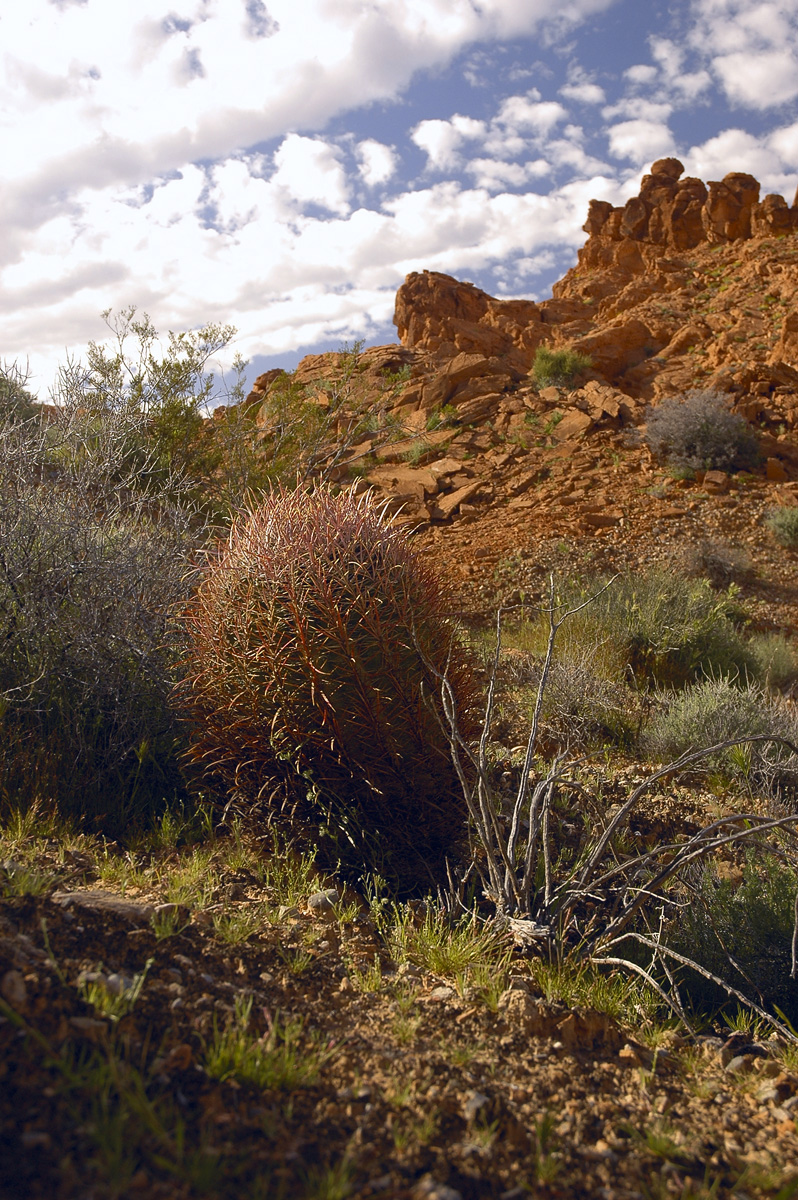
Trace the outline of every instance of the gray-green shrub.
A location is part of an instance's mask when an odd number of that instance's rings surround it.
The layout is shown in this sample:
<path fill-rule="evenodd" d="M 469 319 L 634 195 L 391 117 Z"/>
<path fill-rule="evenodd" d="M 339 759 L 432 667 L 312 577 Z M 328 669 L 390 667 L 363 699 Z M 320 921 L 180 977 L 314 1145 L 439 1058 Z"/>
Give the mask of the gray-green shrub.
<path fill-rule="evenodd" d="M 125 413 L 84 413 L 77 406 L 51 410 L 46 419 L 0 420 L 0 810 L 25 809 L 37 802 L 117 835 L 135 818 L 146 818 L 185 789 L 178 757 L 179 731 L 169 702 L 175 654 L 173 608 L 187 593 L 189 571 L 198 536 L 194 512 L 169 499 L 147 477 Z M 169 492 L 180 494 L 179 479 Z"/>
<path fill-rule="evenodd" d="M 779 544 L 786 548 L 793 549 L 798 548 L 798 506 L 788 506 L 784 505 L 770 510 L 765 519 L 765 526 Z"/>
<path fill-rule="evenodd" d="M 704 673 L 744 676 L 756 672 L 756 662 L 735 623 L 739 615 L 733 589 L 717 594 L 706 579 L 693 579 L 656 569 L 644 574 L 621 576 L 594 601 L 566 622 L 559 635 L 558 657 L 577 659 L 592 652 L 608 677 L 620 679 L 630 670 L 640 683 L 682 686 Z M 566 586 L 559 600 L 570 608 L 599 591 L 600 583 L 594 580 L 579 587 Z M 549 620 L 543 615 L 532 629 L 527 648 L 541 652 L 545 647 Z"/>
<path fill-rule="evenodd" d="M 647 409 L 645 440 L 655 454 L 677 468 L 736 470 L 749 469 L 758 463 L 760 456 L 757 441 L 748 423 L 740 416 L 731 412 L 724 394 L 705 389 L 689 391 L 683 398 L 673 397 Z"/>
<path fill-rule="evenodd" d="M 761 685 L 722 678 L 702 680 L 670 695 L 662 694 L 642 738 L 643 749 L 656 761 L 669 762 L 686 751 L 713 745 L 737 737 L 767 736 L 784 738 L 798 745 L 798 721 L 783 702 L 770 696 Z M 798 757 L 785 747 L 757 743 L 736 749 L 726 750 L 706 760 L 704 769 L 717 771 L 771 795 L 792 796 L 798 786 Z"/>
<path fill-rule="evenodd" d="M 798 1023 L 798 983 L 790 977 L 795 894 L 798 887 L 798 878 L 794 870 L 766 855 L 752 852 L 747 855 L 742 882 L 737 885 L 727 878 L 720 878 L 711 861 L 702 867 L 688 901 L 680 910 L 679 918 L 665 934 L 665 943 L 730 983 L 774 1013 L 777 1006 L 793 1024 Z M 720 988 L 693 971 L 687 970 L 681 982 L 682 992 L 695 1010 L 705 1013 L 729 1004 L 729 996 Z"/>

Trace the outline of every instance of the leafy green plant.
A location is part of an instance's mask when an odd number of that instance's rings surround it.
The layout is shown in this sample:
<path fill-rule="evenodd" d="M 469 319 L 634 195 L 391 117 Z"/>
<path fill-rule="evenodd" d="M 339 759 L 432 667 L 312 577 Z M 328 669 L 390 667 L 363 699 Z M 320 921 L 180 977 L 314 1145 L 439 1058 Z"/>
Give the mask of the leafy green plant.
<path fill-rule="evenodd" d="M 353 879 L 375 870 L 401 892 L 428 888 L 463 835 L 465 814 L 446 740 L 438 721 L 439 689 L 435 672 L 447 668 L 459 696 L 468 729 L 475 690 L 470 659 L 446 613 L 446 592 L 400 529 L 390 525 L 374 498 L 320 488 L 310 493 L 281 491 L 236 523 L 185 615 L 190 643 L 179 701 L 191 725 L 192 758 L 226 798 L 231 792 L 247 811 L 261 804 L 273 821 L 279 821 L 279 789 L 292 803 L 291 834 L 297 845 L 319 845 L 319 853 Z"/>
<path fill-rule="evenodd" d="M 239 945 L 247 942 L 270 921 L 268 909 L 261 905 L 252 905 L 245 908 L 226 908 L 213 913 L 213 926 L 215 934 L 221 941 L 231 945 Z"/>
<path fill-rule="evenodd" d="M 591 358 L 568 348 L 553 350 L 548 346 L 542 345 L 537 348 L 531 373 L 537 386 L 540 388 L 552 385 L 566 387 L 571 384 L 575 376 L 591 367 Z"/>
<path fill-rule="evenodd" d="M 647 408 L 645 440 L 654 453 L 665 458 L 671 466 L 679 468 L 737 470 L 747 469 L 758 464 L 760 454 L 754 433 L 744 418 L 731 412 L 726 397 L 720 393 L 707 389 L 691 391 L 682 398 L 675 397 L 664 400 L 658 406 Z"/>
<path fill-rule="evenodd" d="M 488 967 L 499 973 L 505 968 L 507 941 L 500 931 L 486 926 L 474 917 L 467 917 L 458 922 L 453 922 L 440 912 L 428 911 L 419 923 L 414 920 L 412 911 L 399 910 L 389 941 L 392 952 L 398 961 L 407 961 L 438 975 L 463 981 L 472 973 Z"/>
<path fill-rule="evenodd" d="M 458 423 L 458 411 L 455 405 L 446 404 L 439 408 L 435 408 L 431 411 L 426 423 L 426 429 L 428 433 L 440 428 Z"/>
<path fill-rule="evenodd" d="M 80 983 L 79 988 L 83 999 L 90 1004 L 100 1013 L 113 1021 L 117 1021 L 131 1011 L 139 999 L 149 970 L 154 960 L 148 959 L 142 971 L 129 980 L 119 975 L 104 975 L 101 963 L 96 971 L 87 973 L 88 977 Z"/>
<path fill-rule="evenodd" d="M 790 549 L 798 548 L 798 506 L 788 506 L 784 505 L 770 510 L 765 519 L 765 526 L 780 546 Z"/>

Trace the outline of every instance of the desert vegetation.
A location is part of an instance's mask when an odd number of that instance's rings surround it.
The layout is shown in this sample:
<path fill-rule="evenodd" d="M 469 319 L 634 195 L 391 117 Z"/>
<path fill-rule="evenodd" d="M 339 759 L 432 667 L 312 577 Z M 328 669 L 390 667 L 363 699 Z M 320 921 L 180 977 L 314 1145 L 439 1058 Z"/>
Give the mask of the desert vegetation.
<path fill-rule="evenodd" d="M 112 322 L 118 345 L 63 369 L 53 407 L 42 413 L 13 369 L 0 376 L 0 848 L 3 1080 L 18 1096 L 38 1095 L 18 1145 L 42 1148 L 48 1167 L 6 1160 L 20 1194 L 149 1194 L 344 1197 L 395 1171 L 422 1179 L 442 1142 L 466 1191 L 474 1163 L 493 1162 L 505 1196 L 579 1175 L 562 1142 L 567 1129 L 529 1096 L 524 1130 L 496 1100 L 498 1028 L 516 1090 L 531 1063 L 530 1039 L 549 1037 L 553 1053 L 614 1054 L 624 1048 L 641 1073 L 640 1096 L 628 1101 L 634 1180 L 650 1185 L 663 1159 L 686 1179 L 705 1152 L 651 1125 L 651 1096 L 687 1079 L 735 1097 L 743 1082 L 700 1069 L 694 1056 L 732 1025 L 754 1057 L 789 1073 L 798 1046 L 795 929 L 798 727 L 786 694 L 797 672 L 789 643 L 752 632 L 732 562 L 712 568 L 552 577 L 545 596 L 500 607 L 489 626 L 456 617 L 451 593 L 390 513 L 339 475 L 366 428 L 391 436 L 386 414 L 368 415 L 355 351 L 345 351 L 339 379 L 311 395 L 287 377 L 267 394 L 259 425 L 236 383 L 211 421 L 216 385 L 206 365 L 232 333 L 215 325 L 160 346 L 150 323 L 130 310 Z M 650 446 L 690 470 L 751 464 L 746 431 L 702 392 L 647 423 Z M 723 1165 L 701 1194 L 776 1194 L 784 1178 Z M 550 354 L 547 379 L 561 382 L 588 364 Z"/>

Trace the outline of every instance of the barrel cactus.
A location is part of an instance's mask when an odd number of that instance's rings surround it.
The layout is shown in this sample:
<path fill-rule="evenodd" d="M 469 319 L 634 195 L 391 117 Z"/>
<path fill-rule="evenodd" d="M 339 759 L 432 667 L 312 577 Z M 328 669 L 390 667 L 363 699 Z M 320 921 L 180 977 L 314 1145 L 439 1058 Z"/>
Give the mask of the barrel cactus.
<path fill-rule="evenodd" d="M 466 735 L 476 687 L 470 658 L 447 611 L 452 607 L 444 585 L 372 496 L 319 488 L 311 493 L 280 490 L 236 522 L 186 613 L 190 644 L 181 701 L 191 724 L 191 756 L 206 777 L 239 803 L 289 825 L 291 836 L 317 845 L 323 861 L 353 878 L 377 872 L 402 896 L 430 887 L 464 837 L 466 812 L 441 720 L 440 673 L 448 676 Z"/>

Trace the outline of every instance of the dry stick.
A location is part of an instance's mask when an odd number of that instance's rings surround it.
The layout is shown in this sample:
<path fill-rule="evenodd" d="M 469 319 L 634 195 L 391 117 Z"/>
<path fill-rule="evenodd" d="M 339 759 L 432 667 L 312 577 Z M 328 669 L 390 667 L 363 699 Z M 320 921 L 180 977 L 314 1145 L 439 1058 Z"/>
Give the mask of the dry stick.
<path fill-rule="evenodd" d="M 684 1012 L 678 987 L 668 964 L 665 959 L 658 955 L 658 951 L 653 953 L 650 972 L 658 962 L 665 974 L 670 985 L 670 993 L 681 1014 L 681 1018 L 688 1029 L 692 1032 L 690 1024 Z M 664 904 L 660 909 L 660 921 L 658 934 L 655 936 L 652 931 L 646 914 L 644 914 L 644 919 L 649 932 L 658 945 L 662 942 L 662 933 L 665 917 Z"/>
<path fill-rule="evenodd" d="M 677 853 L 682 854 L 705 840 L 710 847 L 715 845 L 714 838 L 710 843 L 709 836 L 713 831 L 728 825 L 738 826 L 741 821 L 758 823 L 758 830 L 769 828 L 772 820 L 755 813 L 737 813 L 727 817 L 720 818 L 702 829 L 687 842 L 678 842 L 660 846 L 625 862 L 620 862 L 593 881 L 591 886 L 595 888 L 603 886 L 619 875 L 623 875 L 634 869 L 640 869 L 666 854 Z M 780 820 L 792 823 L 795 818 L 789 817 Z M 753 832 L 747 830 L 737 832 Z"/>
<path fill-rule="evenodd" d="M 514 806 L 510 832 L 508 839 L 508 858 L 514 862 L 516 845 L 519 832 L 521 815 L 528 788 L 531 766 L 536 748 L 539 724 L 543 700 L 553 660 L 555 642 L 557 634 L 564 622 L 592 603 L 611 586 L 617 577 L 613 576 L 603 588 L 577 607 L 565 611 L 559 619 L 555 621 L 555 590 L 554 575 L 550 574 L 549 605 L 547 609 L 540 610 L 548 613 L 550 626 L 546 654 L 537 693 L 536 700 L 517 797 Z M 499 649 L 497 640 L 497 663 Z"/>
<path fill-rule="evenodd" d="M 495 894 L 499 897 L 501 875 L 494 848 L 494 840 L 491 836 L 488 814 L 484 810 L 484 797 L 478 793 L 480 802 L 479 806 L 475 803 L 474 796 L 475 789 L 469 784 L 460 754 L 461 747 L 476 767 L 477 764 L 461 736 L 457 724 L 457 717 L 452 689 L 445 675 L 441 678 L 441 697 L 444 714 L 449 725 L 449 730 L 444 732 L 448 738 L 456 772 L 458 776 L 470 816 L 473 821 L 486 856 L 491 887 Z"/>
<path fill-rule="evenodd" d="M 694 970 L 708 980 L 719 986 L 746 1006 L 752 1009 L 765 1019 L 768 1023 L 781 1032 L 789 1041 L 798 1044 L 798 1036 L 785 1025 L 764 1009 L 731 985 L 694 961 L 666 946 L 659 946 L 654 942 L 634 932 L 628 932 L 623 934 L 611 944 L 616 944 L 628 938 L 636 940 L 642 944 L 654 949 L 660 954 L 668 955 L 676 961 Z"/>
<path fill-rule="evenodd" d="M 686 1018 L 682 1010 L 648 972 L 644 968 L 630 960 L 614 957 L 603 957 L 603 958 L 590 960 L 597 965 L 613 965 L 622 966 L 640 975 L 661 998 L 683 1024 L 691 1035 L 695 1037 L 695 1031 Z"/>
<path fill-rule="evenodd" d="M 755 736 L 727 739 L 710 747 L 697 751 L 686 751 L 679 757 L 655 772 L 636 789 L 620 809 L 603 833 L 593 853 L 586 864 L 578 885 L 583 886 L 602 857 L 610 839 L 651 785 L 663 777 L 681 770 L 690 765 L 736 745 L 759 742 L 778 743 L 786 746 L 798 755 L 798 748 L 786 739 L 767 735 L 755 735 Z"/>
<path fill-rule="evenodd" d="M 798 892 L 797 890 L 794 903 L 794 925 L 791 948 L 791 968 L 790 977 L 795 980 L 798 969 Z"/>
<path fill-rule="evenodd" d="M 694 859 L 706 856 L 710 851 L 725 845 L 735 844 L 753 837 L 767 830 L 781 828 L 788 824 L 798 824 L 798 815 L 772 822 L 758 828 L 740 831 L 736 834 L 714 840 L 705 844 L 689 853 L 678 855 L 648 884 L 649 891 L 658 887 Z M 616 918 L 604 931 L 604 937 L 609 937 L 628 924 L 643 903 L 644 896 L 640 895 L 631 902 L 622 915 Z"/>

